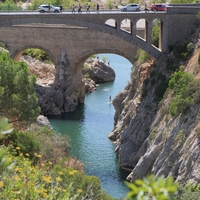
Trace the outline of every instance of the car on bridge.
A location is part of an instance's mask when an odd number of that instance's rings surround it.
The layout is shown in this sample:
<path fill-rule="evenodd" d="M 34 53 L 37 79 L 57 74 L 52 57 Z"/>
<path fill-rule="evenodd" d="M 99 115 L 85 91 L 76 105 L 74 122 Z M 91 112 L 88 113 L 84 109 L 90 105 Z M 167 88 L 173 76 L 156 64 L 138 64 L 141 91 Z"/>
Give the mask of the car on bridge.
<path fill-rule="evenodd" d="M 42 4 L 44 5 L 40 5 L 38 8 L 38 11 L 42 13 L 49 12 L 59 13 L 60 11 L 60 7 L 56 7 L 52 5 L 48 4 Z"/>
<path fill-rule="evenodd" d="M 125 12 L 128 11 L 140 11 L 140 5 L 138 4 L 129 4 L 127 5 L 122 7 L 120 10 Z"/>
<path fill-rule="evenodd" d="M 166 9 L 167 9 L 165 4 L 152 4 L 151 7 L 151 11 L 166 11 Z"/>

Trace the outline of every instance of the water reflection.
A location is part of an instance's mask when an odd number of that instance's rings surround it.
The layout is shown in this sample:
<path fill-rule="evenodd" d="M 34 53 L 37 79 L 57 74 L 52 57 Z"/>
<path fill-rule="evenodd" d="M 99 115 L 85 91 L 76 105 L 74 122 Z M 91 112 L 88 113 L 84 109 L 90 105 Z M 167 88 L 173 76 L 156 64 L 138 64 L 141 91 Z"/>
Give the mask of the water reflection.
<path fill-rule="evenodd" d="M 85 118 L 84 112 L 85 106 L 84 108 L 84 104 L 79 104 L 76 109 L 75 111 L 66 113 L 62 113 L 61 115 L 57 116 L 48 116 L 48 119 L 53 119 L 68 120 L 77 121 L 81 121 L 83 122 Z"/>

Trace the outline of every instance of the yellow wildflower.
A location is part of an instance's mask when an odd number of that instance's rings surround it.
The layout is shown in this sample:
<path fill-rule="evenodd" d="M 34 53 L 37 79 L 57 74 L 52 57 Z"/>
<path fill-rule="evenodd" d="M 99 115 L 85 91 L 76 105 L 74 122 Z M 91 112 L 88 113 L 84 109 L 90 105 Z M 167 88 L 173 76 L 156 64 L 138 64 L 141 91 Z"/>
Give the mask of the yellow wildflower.
<path fill-rule="evenodd" d="M 48 198 L 48 194 L 46 193 L 42 193 L 44 198 L 47 199 Z"/>
<path fill-rule="evenodd" d="M 20 153 L 19 156 L 22 157 L 23 155 L 23 153 Z"/>
<path fill-rule="evenodd" d="M 43 167 L 46 165 L 43 163 L 40 165 Z"/>
<path fill-rule="evenodd" d="M 18 181 L 22 179 L 17 176 L 13 176 L 13 180 L 14 178 L 17 182 Z"/>
<path fill-rule="evenodd" d="M 63 175 L 64 173 L 61 171 L 58 172 L 59 175 Z"/>
<path fill-rule="evenodd" d="M 63 180 L 59 177 L 56 177 L 56 181 L 58 182 Z"/>
<path fill-rule="evenodd" d="M 51 181 L 51 177 L 49 176 L 42 176 L 42 180 L 48 183 L 52 182 Z"/>
<path fill-rule="evenodd" d="M 20 172 L 24 171 L 23 170 L 22 168 L 17 167 L 16 166 L 15 171 Z"/>
<path fill-rule="evenodd" d="M 70 175 L 74 175 L 77 171 L 78 170 L 73 170 L 69 172 Z"/>
<path fill-rule="evenodd" d="M 29 153 L 24 154 L 28 157 L 30 156 Z"/>
<path fill-rule="evenodd" d="M 0 188 L 4 187 L 4 182 L 2 181 L 0 181 Z"/>
<path fill-rule="evenodd" d="M 82 190 L 80 189 L 78 189 L 78 193 L 82 193 Z"/>
<path fill-rule="evenodd" d="M 49 163 L 48 161 L 49 165 L 52 165 L 53 163 L 49 161 Z"/>
<path fill-rule="evenodd" d="M 33 155 L 37 157 L 38 154 L 37 153 L 33 153 L 35 154 Z"/>
<path fill-rule="evenodd" d="M 20 150 L 20 147 L 16 147 L 16 150 Z"/>

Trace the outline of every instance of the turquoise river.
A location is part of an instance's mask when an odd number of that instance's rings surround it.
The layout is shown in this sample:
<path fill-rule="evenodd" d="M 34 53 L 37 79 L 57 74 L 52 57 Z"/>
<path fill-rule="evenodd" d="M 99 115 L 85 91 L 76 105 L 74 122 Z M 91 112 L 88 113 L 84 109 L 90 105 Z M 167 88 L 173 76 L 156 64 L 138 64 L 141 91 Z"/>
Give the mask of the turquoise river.
<path fill-rule="evenodd" d="M 125 197 L 128 191 L 127 187 L 124 183 L 127 173 L 119 168 L 118 160 L 114 151 L 115 147 L 112 141 L 107 138 L 108 134 L 113 130 L 114 124 L 114 118 L 115 110 L 113 106 L 109 101 L 109 97 L 113 98 L 125 89 L 123 88 L 129 83 L 132 65 L 128 60 L 120 56 L 113 54 L 99 54 L 99 59 L 107 58 L 106 62 L 110 61 L 110 65 L 114 70 L 116 74 L 115 81 L 107 83 L 100 84 L 96 91 L 90 94 L 86 94 L 85 103 L 79 106 L 78 107 L 75 112 L 67 113 L 61 116 L 48 117 L 53 128 L 55 130 L 62 134 L 66 134 L 70 137 L 71 155 L 77 158 L 84 163 L 84 168 L 87 175 L 93 175 L 99 177 L 101 181 L 102 189 L 106 191 L 110 195 L 117 199 Z"/>

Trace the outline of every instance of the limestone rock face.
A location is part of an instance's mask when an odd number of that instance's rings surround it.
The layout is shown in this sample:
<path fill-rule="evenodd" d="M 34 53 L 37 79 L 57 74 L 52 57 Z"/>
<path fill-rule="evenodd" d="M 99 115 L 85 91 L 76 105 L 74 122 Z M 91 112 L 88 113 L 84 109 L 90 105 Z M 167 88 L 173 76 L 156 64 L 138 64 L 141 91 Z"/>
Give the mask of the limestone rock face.
<path fill-rule="evenodd" d="M 115 74 L 114 70 L 103 62 L 98 60 L 99 59 L 88 59 L 87 63 L 85 64 L 89 66 L 86 70 L 83 70 L 83 74 L 88 74 L 91 79 L 96 83 L 100 83 L 109 82 L 114 80 L 116 75 Z"/>
<path fill-rule="evenodd" d="M 191 182 L 196 184 L 200 182 L 200 175 L 199 171 L 200 163 L 199 143 L 200 131 L 199 115 L 200 105 L 194 105 L 190 107 L 190 111 L 186 114 L 181 114 L 177 117 L 173 117 L 168 113 L 170 103 L 172 99 L 173 95 L 168 92 L 160 103 L 155 100 L 158 93 L 158 88 L 162 88 L 161 81 L 164 76 L 167 77 L 167 59 L 173 60 L 177 66 L 183 65 L 186 71 L 195 75 L 196 79 L 200 77 L 200 72 L 198 60 L 199 45 L 200 31 L 198 30 L 192 39 L 194 43 L 198 41 L 193 54 L 189 61 L 185 62 L 176 59 L 172 53 L 165 57 L 160 58 L 156 63 L 145 64 L 136 66 L 131 78 L 129 85 L 125 88 L 124 92 L 120 93 L 113 101 L 116 110 L 115 117 L 115 127 L 108 137 L 116 142 L 116 153 L 119 158 L 120 167 L 131 171 L 127 179 L 132 182 L 139 178 L 142 178 L 150 173 L 154 174 L 157 176 L 163 175 L 166 177 L 173 176 L 174 180 L 182 182 Z M 159 75 L 162 78 L 158 79 Z"/>

